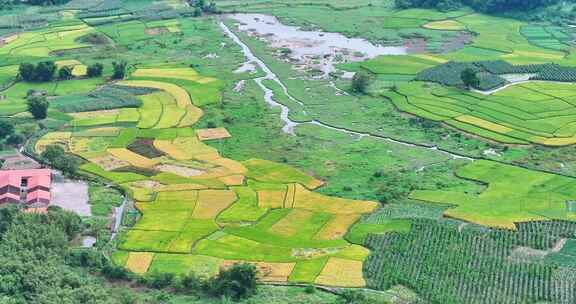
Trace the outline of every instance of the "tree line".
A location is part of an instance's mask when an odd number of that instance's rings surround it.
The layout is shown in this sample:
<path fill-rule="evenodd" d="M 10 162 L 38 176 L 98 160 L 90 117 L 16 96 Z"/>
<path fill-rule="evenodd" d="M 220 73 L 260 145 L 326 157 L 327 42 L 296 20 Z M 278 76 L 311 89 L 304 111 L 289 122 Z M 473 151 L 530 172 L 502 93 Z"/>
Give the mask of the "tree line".
<path fill-rule="evenodd" d="M 18 79 L 28 82 L 47 82 L 52 81 L 56 78 L 59 80 L 69 80 L 74 78 L 72 67 L 64 66 L 59 69 L 53 61 L 44 61 L 36 64 L 28 63 L 20 63 L 19 70 Z M 30 90 L 27 94 L 27 99 L 28 111 L 32 114 L 35 119 L 45 119 L 47 116 L 49 103 L 45 92 Z M 122 61 L 112 63 L 113 72 L 111 78 L 116 80 L 126 78 L 127 62 Z M 104 67 L 101 63 L 96 63 L 87 67 L 87 72 L 86 77 L 90 78 L 102 76 Z"/>
<path fill-rule="evenodd" d="M 410 8 L 430 8 L 442 10 L 451 10 L 460 8 L 464 6 L 468 6 L 478 11 L 486 13 L 501 13 L 519 11 L 525 11 L 560 3 L 561 2 L 576 2 L 573 0 L 395 0 L 396 7 L 401 9 Z"/>
<path fill-rule="evenodd" d="M 68 80 L 73 78 L 72 72 L 73 68 L 69 66 L 65 66 L 58 68 L 53 61 L 44 61 L 36 64 L 28 63 L 21 63 L 19 67 L 19 77 L 23 80 L 29 82 L 46 82 L 54 80 L 56 77 L 60 80 Z M 104 66 L 98 62 L 87 67 L 87 72 L 86 76 L 90 78 L 102 76 Z"/>
<path fill-rule="evenodd" d="M 11 8 L 14 5 L 20 4 L 37 5 L 43 6 L 56 5 L 61 5 L 70 2 L 70 0 L 0 0 L 0 10 L 5 9 Z"/>

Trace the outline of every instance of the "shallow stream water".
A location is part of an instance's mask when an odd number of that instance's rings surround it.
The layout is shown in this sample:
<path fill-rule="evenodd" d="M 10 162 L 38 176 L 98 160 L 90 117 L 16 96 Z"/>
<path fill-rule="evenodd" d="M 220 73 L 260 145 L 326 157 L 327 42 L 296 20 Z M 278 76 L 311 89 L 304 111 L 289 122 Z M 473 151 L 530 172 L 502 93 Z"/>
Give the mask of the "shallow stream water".
<path fill-rule="evenodd" d="M 384 46 L 376 45 L 364 39 L 358 38 L 349 38 L 339 33 L 304 30 L 298 27 L 282 24 L 276 17 L 262 14 L 232 14 L 227 16 L 238 22 L 240 30 L 265 40 L 273 47 L 277 49 L 287 49 L 291 51 L 286 55 L 294 61 L 306 66 L 317 68 L 323 72 L 323 77 L 336 70 L 334 65 L 341 62 L 344 58 L 348 61 L 361 61 L 383 55 L 402 55 L 407 53 L 407 46 Z"/>
<path fill-rule="evenodd" d="M 337 49 L 349 50 L 355 52 L 360 52 L 366 57 L 372 58 L 381 55 L 400 55 L 408 53 L 406 47 L 400 46 L 381 46 L 375 45 L 365 39 L 357 38 L 348 38 L 340 33 L 336 33 L 317 31 L 307 31 L 295 26 L 283 25 L 276 17 L 262 14 L 233 14 L 228 16 L 240 23 L 239 29 L 243 31 L 253 31 L 259 35 L 271 41 L 274 45 L 282 43 L 292 46 L 292 56 L 299 57 L 309 55 L 322 56 L 330 53 Z"/>

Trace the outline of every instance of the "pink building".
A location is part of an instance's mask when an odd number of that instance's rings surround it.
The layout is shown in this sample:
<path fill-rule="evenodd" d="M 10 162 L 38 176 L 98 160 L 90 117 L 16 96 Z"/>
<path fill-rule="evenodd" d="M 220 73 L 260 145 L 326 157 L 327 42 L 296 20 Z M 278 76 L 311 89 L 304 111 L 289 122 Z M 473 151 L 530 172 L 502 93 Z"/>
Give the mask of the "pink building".
<path fill-rule="evenodd" d="M 51 184 L 51 169 L 31 169 L 29 170 L 0 170 L 0 204 L 11 203 L 24 203 L 30 207 L 45 207 L 50 204 L 51 196 L 50 190 Z"/>

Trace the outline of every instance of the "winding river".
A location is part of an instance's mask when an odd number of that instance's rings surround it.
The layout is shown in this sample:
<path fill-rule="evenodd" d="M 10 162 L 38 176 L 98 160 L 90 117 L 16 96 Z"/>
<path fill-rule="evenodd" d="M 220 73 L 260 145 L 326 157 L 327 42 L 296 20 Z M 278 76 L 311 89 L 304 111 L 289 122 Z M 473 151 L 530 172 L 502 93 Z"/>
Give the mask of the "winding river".
<path fill-rule="evenodd" d="M 273 71 L 260 59 L 254 54 L 251 50 L 224 22 L 220 21 L 219 24 L 225 34 L 233 40 L 236 44 L 240 46 L 247 60 L 246 63 L 254 64 L 261 68 L 266 75 L 255 79 L 256 84 L 264 91 L 264 98 L 267 103 L 272 106 L 281 108 L 280 118 L 284 123 L 283 131 L 288 134 L 295 135 L 294 130 L 297 125 L 303 124 L 291 120 L 289 117 L 290 109 L 286 106 L 274 100 L 274 92 L 261 83 L 265 80 L 270 80 L 275 82 L 280 86 L 287 97 L 298 104 L 303 105 L 303 103 L 290 95 L 287 88 Z M 458 154 L 433 146 L 429 146 L 417 144 L 395 139 L 389 137 L 355 131 L 329 125 L 317 120 L 306 123 L 319 126 L 325 128 L 345 133 L 359 138 L 368 137 L 377 138 L 389 142 L 415 148 L 421 148 L 439 152 L 447 155 L 454 159 L 461 159 L 473 161 L 474 159 L 467 156 Z"/>

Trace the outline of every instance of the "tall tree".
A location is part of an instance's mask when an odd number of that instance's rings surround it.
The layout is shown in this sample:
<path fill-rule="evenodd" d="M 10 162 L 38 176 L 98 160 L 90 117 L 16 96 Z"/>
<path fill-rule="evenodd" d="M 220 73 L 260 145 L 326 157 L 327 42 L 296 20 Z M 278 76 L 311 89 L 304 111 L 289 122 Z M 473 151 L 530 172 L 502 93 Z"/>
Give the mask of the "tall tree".
<path fill-rule="evenodd" d="M 72 78 L 73 77 L 72 72 L 72 68 L 68 66 L 64 66 L 58 70 L 58 79 L 63 80 L 68 80 Z"/>
<path fill-rule="evenodd" d="M 103 65 L 100 63 L 96 63 L 89 66 L 88 65 L 87 72 L 87 77 L 91 78 L 98 77 L 102 76 L 103 69 Z"/>
<path fill-rule="evenodd" d="M 9 122 L 4 120 L 0 120 L 0 139 L 3 139 L 13 134 L 14 132 L 14 128 L 13 124 L 9 123 Z"/>
<path fill-rule="evenodd" d="M 34 75 L 34 79 L 35 81 L 44 82 L 51 81 L 54 77 L 54 75 L 57 69 L 56 65 L 51 61 L 44 61 L 46 62 L 42 62 L 38 63 L 35 69 Z"/>
<path fill-rule="evenodd" d="M 461 79 L 464 84 L 468 89 L 473 88 L 478 88 L 480 83 L 480 81 L 476 73 L 473 69 L 467 68 L 461 72 Z"/>
<path fill-rule="evenodd" d="M 217 276 L 209 280 L 208 285 L 208 289 L 213 296 L 220 297 L 228 297 L 237 300 L 249 297 L 255 294 L 257 290 L 257 268 L 253 265 L 244 263 L 242 264 L 236 264 L 228 269 L 221 270 Z"/>
<path fill-rule="evenodd" d="M 369 76 L 364 72 L 357 72 L 354 76 L 352 80 L 352 91 L 356 93 L 362 94 L 366 94 L 369 83 Z"/>
<path fill-rule="evenodd" d="M 27 98 L 27 102 L 28 110 L 33 116 L 34 118 L 39 120 L 41 119 L 45 119 L 47 116 L 47 112 L 49 105 L 49 104 L 45 96 L 40 96 L 32 95 Z"/>
<path fill-rule="evenodd" d="M 69 175 L 74 175 L 77 171 L 78 167 L 78 163 L 75 158 L 67 154 L 61 146 L 57 145 L 48 145 L 42 153 L 41 156 L 44 161 L 48 163 L 53 167 Z"/>
<path fill-rule="evenodd" d="M 113 72 L 112 79 L 124 79 L 125 77 L 127 62 L 123 61 L 119 62 L 113 62 Z"/>
<path fill-rule="evenodd" d="M 33 64 L 27 63 L 21 63 L 19 67 L 19 74 L 21 78 L 25 81 L 34 81 L 35 70 L 35 66 Z"/>

